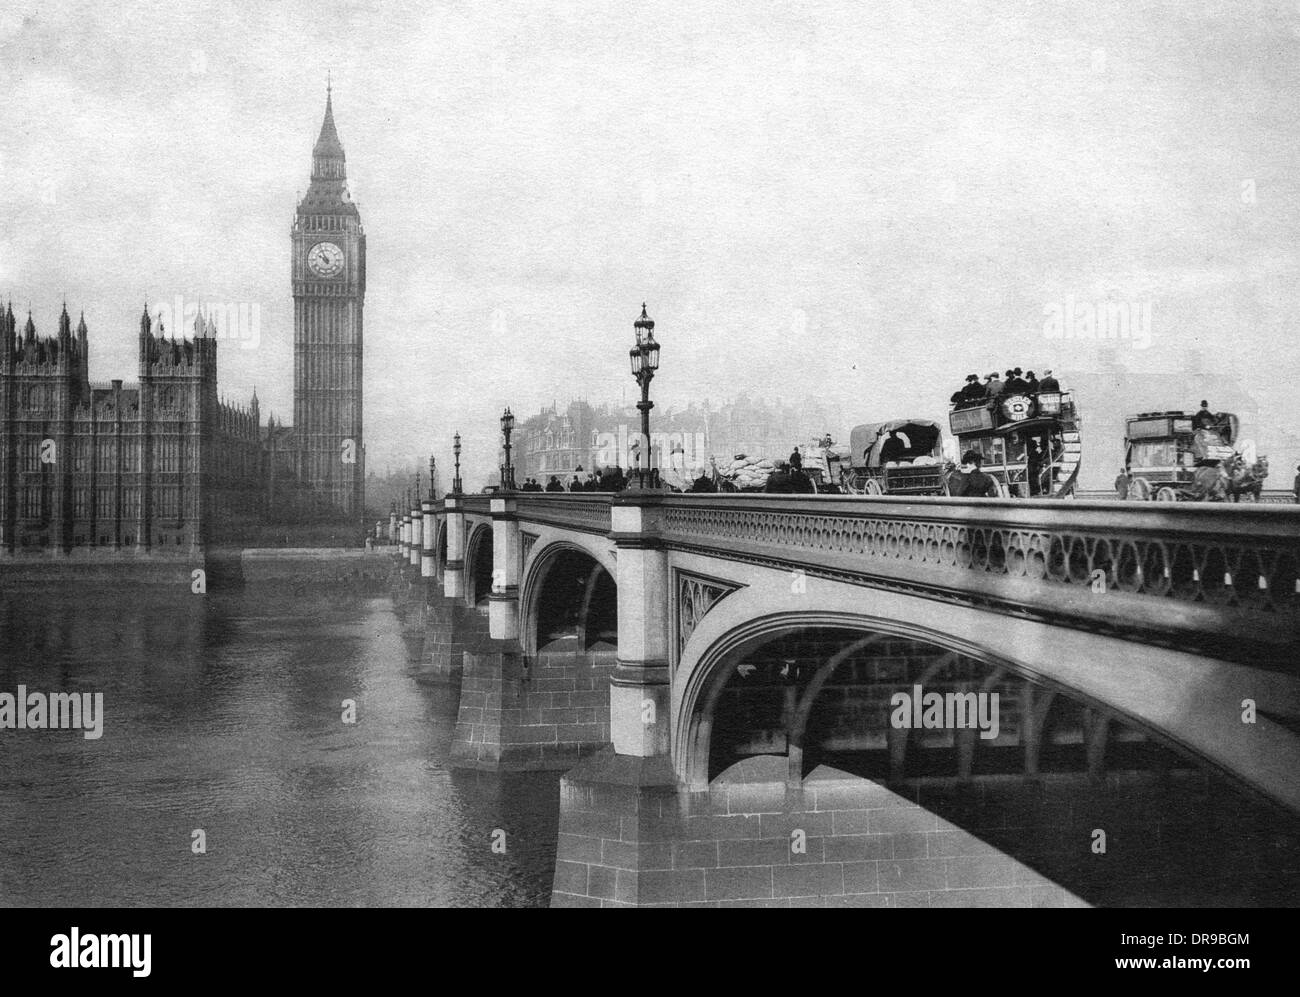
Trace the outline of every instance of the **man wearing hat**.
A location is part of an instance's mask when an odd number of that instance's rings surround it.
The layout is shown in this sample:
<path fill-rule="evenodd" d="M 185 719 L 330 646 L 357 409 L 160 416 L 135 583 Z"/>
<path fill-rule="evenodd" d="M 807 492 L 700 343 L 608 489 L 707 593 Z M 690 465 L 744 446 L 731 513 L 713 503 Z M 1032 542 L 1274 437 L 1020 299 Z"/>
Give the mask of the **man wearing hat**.
<path fill-rule="evenodd" d="M 1007 370 L 1004 390 L 1008 395 L 1024 394 L 1027 390 L 1027 384 L 1020 375 L 1020 370 L 1018 368 Z"/>
<path fill-rule="evenodd" d="M 981 470 L 982 458 L 977 451 L 971 450 L 962 455 L 960 468 L 948 477 L 949 494 L 954 497 L 1001 497 L 996 480 Z"/>
<path fill-rule="evenodd" d="M 1025 380 L 1027 384 L 1029 393 L 1037 393 L 1039 389 L 1039 381 L 1032 370 L 1025 375 Z"/>
<path fill-rule="evenodd" d="M 1004 386 L 996 371 L 987 376 L 986 380 L 985 391 L 988 398 L 993 399 L 1000 395 L 1004 391 Z"/>
<path fill-rule="evenodd" d="M 961 392 L 961 403 L 965 406 L 977 404 L 983 400 L 985 396 L 984 388 L 980 385 L 978 376 L 970 373 L 966 378 L 966 383 Z"/>
<path fill-rule="evenodd" d="M 1060 388 L 1058 380 L 1054 377 L 1051 369 L 1047 369 L 1043 377 L 1039 382 L 1038 389 L 1041 392 L 1058 392 Z"/>
<path fill-rule="evenodd" d="M 950 403 L 956 407 L 960 407 L 965 399 L 969 383 L 967 383 L 953 393 L 950 397 Z"/>
<path fill-rule="evenodd" d="M 963 407 L 971 403 L 973 399 L 972 386 L 972 382 L 975 382 L 975 387 L 978 388 L 978 378 L 974 375 L 966 375 L 964 386 L 952 395 L 950 400 L 956 407 Z"/>

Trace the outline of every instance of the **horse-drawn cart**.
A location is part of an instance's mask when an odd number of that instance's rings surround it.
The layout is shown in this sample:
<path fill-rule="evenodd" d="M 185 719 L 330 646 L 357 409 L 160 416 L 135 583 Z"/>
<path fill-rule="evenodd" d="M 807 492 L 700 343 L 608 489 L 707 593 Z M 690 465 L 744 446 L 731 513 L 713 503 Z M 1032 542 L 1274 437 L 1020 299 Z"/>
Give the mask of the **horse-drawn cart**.
<path fill-rule="evenodd" d="M 848 465 L 840 467 L 840 485 L 846 493 L 873 495 L 942 495 L 947 493 L 944 471 L 942 429 L 938 423 L 920 419 L 904 419 L 856 426 L 851 430 Z"/>

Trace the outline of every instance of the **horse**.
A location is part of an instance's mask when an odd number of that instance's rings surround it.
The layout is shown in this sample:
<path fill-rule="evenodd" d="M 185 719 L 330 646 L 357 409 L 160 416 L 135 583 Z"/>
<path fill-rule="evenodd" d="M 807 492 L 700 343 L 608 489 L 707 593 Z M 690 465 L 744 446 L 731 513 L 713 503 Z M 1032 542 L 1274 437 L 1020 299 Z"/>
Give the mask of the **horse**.
<path fill-rule="evenodd" d="M 1262 456 L 1248 466 L 1246 460 L 1240 453 L 1233 457 L 1229 471 L 1230 478 L 1227 484 L 1227 492 L 1233 502 L 1243 501 L 1243 496 L 1249 496 L 1249 501 L 1260 502 L 1264 482 L 1269 472 L 1268 457 Z"/>
<path fill-rule="evenodd" d="M 1203 465 L 1195 469 L 1189 497 L 1192 501 L 1222 502 L 1227 500 L 1231 479 L 1226 460 L 1216 465 Z"/>

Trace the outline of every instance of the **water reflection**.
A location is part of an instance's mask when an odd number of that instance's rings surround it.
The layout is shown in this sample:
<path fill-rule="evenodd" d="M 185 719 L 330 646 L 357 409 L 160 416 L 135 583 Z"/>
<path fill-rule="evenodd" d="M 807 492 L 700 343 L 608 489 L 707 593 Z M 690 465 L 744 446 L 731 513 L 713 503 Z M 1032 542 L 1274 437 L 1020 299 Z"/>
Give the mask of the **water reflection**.
<path fill-rule="evenodd" d="M 103 738 L 90 742 L 74 731 L 0 731 L 0 903 L 11 905 L 349 905 L 544 906 L 549 902 L 558 817 L 558 773 L 492 775 L 454 772 L 447 765 L 459 689 L 421 683 L 408 667 L 397 621 L 386 599 L 319 597 L 259 587 L 233 596 L 86 587 L 56 591 L 7 592 L 0 606 L 0 690 L 103 692 L 105 716 Z M 357 723 L 351 727 L 340 720 L 344 699 L 356 700 Z M 191 831 L 206 831 L 207 855 L 191 854 Z M 505 855 L 491 850 L 495 829 L 505 831 Z"/>

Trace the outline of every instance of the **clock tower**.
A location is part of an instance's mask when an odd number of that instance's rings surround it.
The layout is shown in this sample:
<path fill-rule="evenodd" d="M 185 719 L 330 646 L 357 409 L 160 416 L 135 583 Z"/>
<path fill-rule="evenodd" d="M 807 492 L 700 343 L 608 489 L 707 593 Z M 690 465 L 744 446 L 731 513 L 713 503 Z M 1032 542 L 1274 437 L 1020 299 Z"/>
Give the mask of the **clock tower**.
<path fill-rule="evenodd" d="M 322 126 L 313 151 L 310 186 L 297 208 L 292 230 L 292 285 L 294 304 L 294 433 L 298 479 L 308 490 L 314 511 L 323 515 L 355 519 L 364 513 L 363 375 L 363 310 L 365 287 L 365 236 L 356 204 L 351 200 L 346 181 L 345 156 L 334 121 L 329 87 Z"/>

